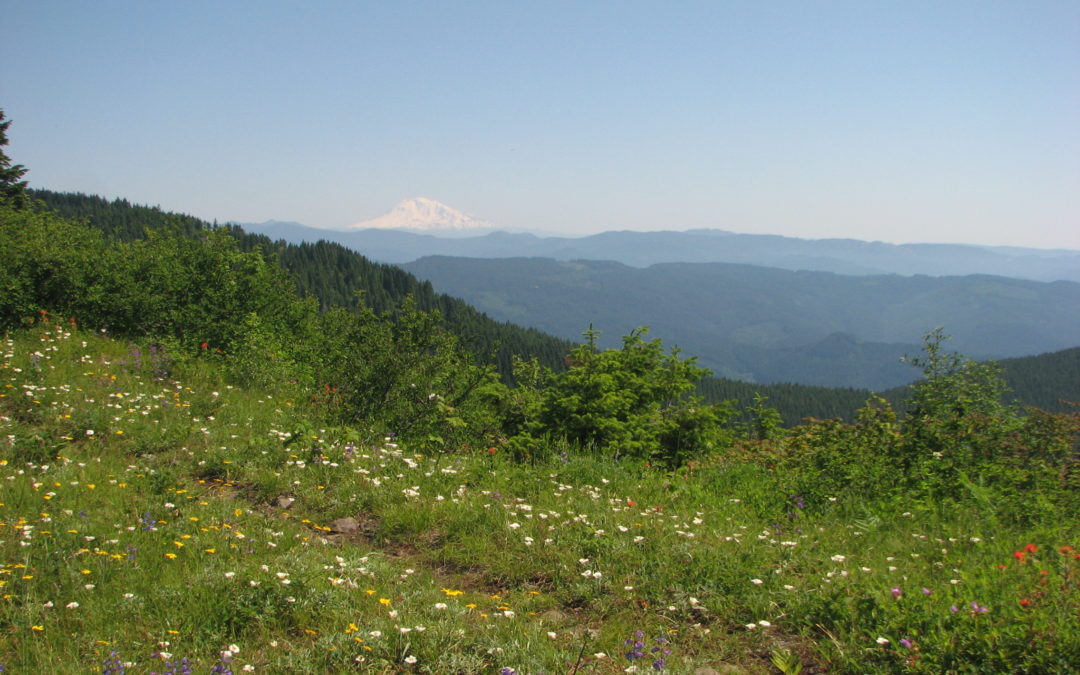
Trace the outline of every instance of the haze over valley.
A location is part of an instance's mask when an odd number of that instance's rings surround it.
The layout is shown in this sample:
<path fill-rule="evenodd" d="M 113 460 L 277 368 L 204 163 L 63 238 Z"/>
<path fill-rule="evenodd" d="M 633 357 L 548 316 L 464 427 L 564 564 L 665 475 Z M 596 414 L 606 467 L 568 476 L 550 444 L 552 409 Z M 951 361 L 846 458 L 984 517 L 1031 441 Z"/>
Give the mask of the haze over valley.
<path fill-rule="evenodd" d="M 495 319 L 532 327 L 575 342 L 590 324 L 601 331 L 600 345 L 615 347 L 623 334 L 646 325 L 652 334 L 696 357 L 718 376 L 763 383 L 784 382 L 881 390 L 911 381 L 915 372 L 900 358 L 917 352 L 922 335 L 939 326 L 954 338 L 950 346 L 978 359 L 1024 356 L 1077 346 L 1080 324 L 1080 251 L 956 244 L 892 244 L 845 239 L 808 239 L 713 230 L 635 232 L 617 231 L 574 237 L 505 232 L 428 198 L 404 201 L 384 216 L 339 231 L 310 228 L 294 223 L 272 222 L 247 226 L 249 230 L 295 243 L 324 239 L 339 243 L 375 260 L 397 263 L 420 278 L 430 280 L 438 291 L 462 298 Z"/>

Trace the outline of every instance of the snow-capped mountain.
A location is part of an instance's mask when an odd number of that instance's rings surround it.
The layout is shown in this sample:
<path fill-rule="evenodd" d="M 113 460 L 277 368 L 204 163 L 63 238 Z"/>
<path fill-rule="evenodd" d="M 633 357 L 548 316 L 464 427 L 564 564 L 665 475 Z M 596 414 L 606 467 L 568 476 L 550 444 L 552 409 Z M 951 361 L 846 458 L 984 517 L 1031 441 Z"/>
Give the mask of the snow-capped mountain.
<path fill-rule="evenodd" d="M 421 231 L 448 230 L 457 232 L 496 229 L 495 224 L 476 219 L 442 203 L 423 197 L 418 197 L 400 202 L 389 212 L 377 218 L 356 223 L 342 229 L 349 231 L 372 229 L 392 229 Z"/>

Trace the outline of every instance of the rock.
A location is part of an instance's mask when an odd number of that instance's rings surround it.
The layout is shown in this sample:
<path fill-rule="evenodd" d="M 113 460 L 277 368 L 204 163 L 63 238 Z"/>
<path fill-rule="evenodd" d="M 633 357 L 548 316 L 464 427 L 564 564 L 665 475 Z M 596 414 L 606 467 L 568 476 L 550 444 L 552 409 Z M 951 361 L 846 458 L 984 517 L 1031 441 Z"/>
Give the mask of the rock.
<path fill-rule="evenodd" d="M 332 532 L 342 534 L 346 534 L 356 532 L 360 529 L 360 525 L 358 521 L 351 517 L 344 517 L 332 521 L 329 526 Z"/>

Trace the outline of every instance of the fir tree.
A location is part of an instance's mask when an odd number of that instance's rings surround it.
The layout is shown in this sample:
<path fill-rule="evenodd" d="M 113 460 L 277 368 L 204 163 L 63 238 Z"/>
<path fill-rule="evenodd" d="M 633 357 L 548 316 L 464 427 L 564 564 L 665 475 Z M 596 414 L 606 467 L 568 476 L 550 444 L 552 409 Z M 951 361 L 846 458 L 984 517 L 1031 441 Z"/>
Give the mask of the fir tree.
<path fill-rule="evenodd" d="M 8 143 L 7 130 L 12 121 L 5 121 L 4 111 L 0 108 L 0 201 L 17 209 L 24 209 L 30 206 L 31 200 L 27 192 L 27 182 L 21 179 L 28 170 L 20 164 L 13 164 L 3 149 Z"/>

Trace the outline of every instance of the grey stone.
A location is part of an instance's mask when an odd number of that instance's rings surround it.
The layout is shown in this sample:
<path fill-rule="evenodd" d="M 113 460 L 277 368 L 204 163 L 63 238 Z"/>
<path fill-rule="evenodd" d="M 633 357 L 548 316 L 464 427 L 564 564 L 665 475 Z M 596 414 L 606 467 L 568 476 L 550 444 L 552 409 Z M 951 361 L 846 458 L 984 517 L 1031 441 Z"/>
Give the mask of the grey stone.
<path fill-rule="evenodd" d="M 360 525 L 357 520 L 351 517 L 344 517 L 332 521 L 329 526 L 332 532 L 336 533 L 345 534 L 356 532 L 360 529 Z"/>

